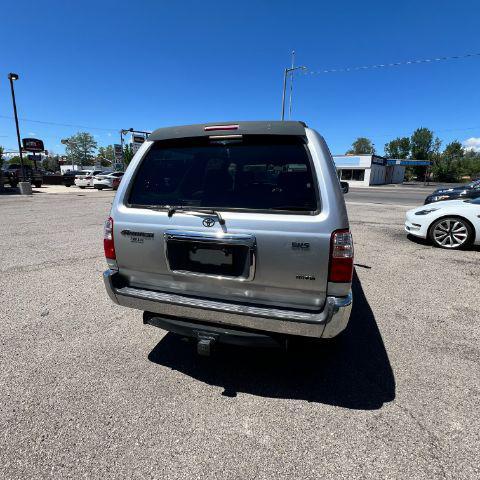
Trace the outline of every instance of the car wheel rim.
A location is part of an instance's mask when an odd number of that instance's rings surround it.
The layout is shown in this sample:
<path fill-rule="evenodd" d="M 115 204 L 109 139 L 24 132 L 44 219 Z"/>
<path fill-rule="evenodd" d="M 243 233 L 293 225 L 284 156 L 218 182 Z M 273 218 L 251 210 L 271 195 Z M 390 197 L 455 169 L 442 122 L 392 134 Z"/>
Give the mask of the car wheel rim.
<path fill-rule="evenodd" d="M 450 219 L 445 219 L 438 223 L 434 228 L 433 235 L 435 242 L 440 246 L 447 248 L 457 248 L 466 242 L 468 235 L 468 231 L 466 226 L 462 221 Z"/>

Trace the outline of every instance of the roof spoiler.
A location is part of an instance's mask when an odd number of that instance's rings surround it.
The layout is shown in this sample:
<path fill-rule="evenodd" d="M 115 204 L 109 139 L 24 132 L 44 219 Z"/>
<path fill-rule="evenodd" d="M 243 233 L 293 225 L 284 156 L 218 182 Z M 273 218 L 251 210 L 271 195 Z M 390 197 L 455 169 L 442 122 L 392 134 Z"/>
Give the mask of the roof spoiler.
<path fill-rule="evenodd" d="M 160 128 L 151 133 L 148 138 L 149 141 L 154 141 L 183 138 L 202 137 L 206 136 L 226 134 L 247 135 L 262 135 L 305 136 L 306 123 L 298 121 L 233 121 L 231 122 L 220 122 L 212 123 Z"/>

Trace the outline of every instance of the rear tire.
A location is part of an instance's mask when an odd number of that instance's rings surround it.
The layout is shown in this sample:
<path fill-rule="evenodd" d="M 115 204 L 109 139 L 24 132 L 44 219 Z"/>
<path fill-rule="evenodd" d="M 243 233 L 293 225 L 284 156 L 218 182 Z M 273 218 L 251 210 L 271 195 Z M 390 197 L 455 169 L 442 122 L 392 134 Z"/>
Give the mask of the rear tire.
<path fill-rule="evenodd" d="M 18 186 L 18 182 L 9 182 L 9 183 L 12 188 L 16 188 Z"/>
<path fill-rule="evenodd" d="M 80 189 L 84 189 L 87 187 L 83 186 L 79 186 Z"/>
<path fill-rule="evenodd" d="M 433 222 L 429 229 L 429 238 L 435 247 L 450 249 L 459 249 L 467 247 L 473 242 L 474 230 L 470 223 L 465 219 L 461 217 L 452 216 L 450 217 L 444 217 Z"/>
<path fill-rule="evenodd" d="M 35 182 L 34 185 L 36 188 L 40 188 L 42 186 L 42 182 Z"/>

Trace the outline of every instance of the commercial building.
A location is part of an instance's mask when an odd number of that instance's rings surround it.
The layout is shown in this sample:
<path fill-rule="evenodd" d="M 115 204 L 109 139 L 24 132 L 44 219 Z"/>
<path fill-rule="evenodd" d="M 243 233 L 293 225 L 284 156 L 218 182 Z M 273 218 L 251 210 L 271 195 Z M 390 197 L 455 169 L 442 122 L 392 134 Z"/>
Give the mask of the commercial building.
<path fill-rule="evenodd" d="M 334 155 L 333 157 L 337 170 L 340 179 L 348 182 L 352 186 L 367 187 L 373 185 L 396 184 L 403 183 L 404 179 L 406 166 L 420 165 L 425 166 L 431 165 L 429 161 L 421 161 L 398 159 L 391 159 L 373 154 L 366 154 L 364 155 Z"/>

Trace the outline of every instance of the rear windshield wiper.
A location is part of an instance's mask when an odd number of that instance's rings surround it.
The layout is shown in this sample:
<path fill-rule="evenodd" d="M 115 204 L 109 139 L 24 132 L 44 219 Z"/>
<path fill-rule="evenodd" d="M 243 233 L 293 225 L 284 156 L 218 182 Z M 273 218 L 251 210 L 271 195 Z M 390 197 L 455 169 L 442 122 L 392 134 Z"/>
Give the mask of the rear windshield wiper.
<path fill-rule="evenodd" d="M 187 214 L 191 214 L 206 213 L 214 215 L 217 217 L 220 225 L 225 225 L 225 221 L 217 210 L 211 209 L 193 208 L 189 206 L 168 206 L 168 217 L 172 217 L 177 211 Z"/>

